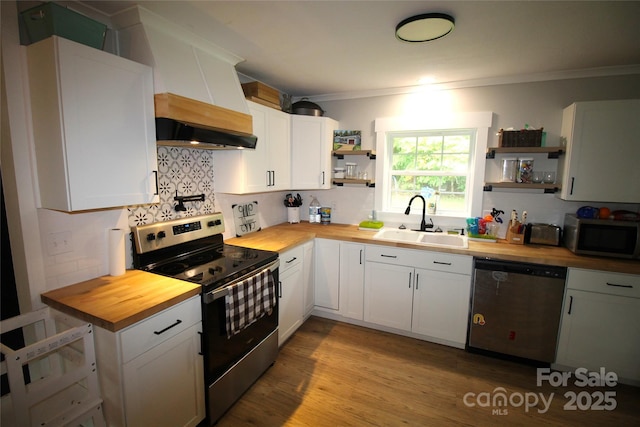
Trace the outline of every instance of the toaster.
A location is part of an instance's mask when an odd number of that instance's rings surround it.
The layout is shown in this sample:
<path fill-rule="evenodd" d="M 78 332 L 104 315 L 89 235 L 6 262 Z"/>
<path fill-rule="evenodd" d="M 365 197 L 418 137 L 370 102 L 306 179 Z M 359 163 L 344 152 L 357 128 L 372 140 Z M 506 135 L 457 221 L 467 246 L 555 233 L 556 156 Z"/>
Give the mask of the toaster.
<path fill-rule="evenodd" d="M 556 246 L 560 246 L 561 242 L 561 227 L 557 226 L 558 225 L 533 223 L 534 224 L 528 224 L 525 233 L 525 243 Z"/>

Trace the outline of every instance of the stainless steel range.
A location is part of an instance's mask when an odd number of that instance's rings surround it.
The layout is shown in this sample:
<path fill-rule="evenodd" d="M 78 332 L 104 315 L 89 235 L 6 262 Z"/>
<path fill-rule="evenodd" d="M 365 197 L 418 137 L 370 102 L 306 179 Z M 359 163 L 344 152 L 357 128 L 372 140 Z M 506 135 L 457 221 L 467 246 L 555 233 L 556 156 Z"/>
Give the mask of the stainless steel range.
<path fill-rule="evenodd" d="M 278 305 L 277 290 L 279 261 L 277 252 L 260 250 L 225 244 L 223 240 L 224 224 L 222 213 L 209 214 L 140 226 L 132 227 L 135 268 L 202 285 L 202 318 L 203 323 L 202 350 L 204 359 L 207 415 L 207 423 L 214 424 L 275 360 L 278 352 Z"/>

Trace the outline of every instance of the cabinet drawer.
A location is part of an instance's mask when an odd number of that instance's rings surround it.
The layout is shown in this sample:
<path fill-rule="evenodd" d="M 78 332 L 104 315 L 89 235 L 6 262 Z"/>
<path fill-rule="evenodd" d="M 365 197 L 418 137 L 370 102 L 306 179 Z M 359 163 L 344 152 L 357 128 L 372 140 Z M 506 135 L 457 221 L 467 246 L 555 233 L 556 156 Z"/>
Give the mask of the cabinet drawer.
<path fill-rule="evenodd" d="M 366 248 L 365 254 L 366 261 L 373 262 L 377 262 L 396 265 L 409 266 L 421 266 L 426 263 L 427 259 L 425 255 L 427 251 L 422 251 L 406 249 L 400 249 L 377 245 L 371 245 Z"/>
<path fill-rule="evenodd" d="M 120 335 L 123 363 L 127 362 L 141 354 L 201 321 L 201 309 L 200 296 L 196 296 L 175 306 L 165 310 L 122 331 Z"/>
<path fill-rule="evenodd" d="M 472 271 L 473 259 L 469 256 L 422 250 L 398 249 L 375 245 L 368 245 L 366 251 L 366 260 L 369 262 L 378 262 L 396 265 L 410 266 L 418 268 L 470 275 Z"/>
<path fill-rule="evenodd" d="M 304 255 L 303 245 L 300 245 L 283 253 L 279 255 L 280 261 L 280 274 L 297 265 L 301 263 Z"/>
<path fill-rule="evenodd" d="M 418 266 L 418 267 L 431 270 L 470 275 L 472 274 L 473 262 L 473 258 L 469 256 L 435 252 L 429 252 L 423 265 Z"/>
<path fill-rule="evenodd" d="M 570 268 L 568 272 L 567 288 L 572 289 L 602 293 L 607 294 L 640 298 L 640 276 L 628 274 L 580 269 L 574 268 Z"/>

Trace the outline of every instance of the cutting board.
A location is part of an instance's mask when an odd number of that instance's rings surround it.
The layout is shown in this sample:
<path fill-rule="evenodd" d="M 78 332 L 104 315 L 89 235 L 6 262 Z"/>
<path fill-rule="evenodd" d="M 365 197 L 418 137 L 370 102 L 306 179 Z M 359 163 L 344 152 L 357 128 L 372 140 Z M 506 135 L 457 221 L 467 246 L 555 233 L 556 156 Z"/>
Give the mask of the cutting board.
<path fill-rule="evenodd" d="M 258 201 L 232 205 L 236 236 L 238 237 L 257 231 L 261 230 L 259 219 Z"/>

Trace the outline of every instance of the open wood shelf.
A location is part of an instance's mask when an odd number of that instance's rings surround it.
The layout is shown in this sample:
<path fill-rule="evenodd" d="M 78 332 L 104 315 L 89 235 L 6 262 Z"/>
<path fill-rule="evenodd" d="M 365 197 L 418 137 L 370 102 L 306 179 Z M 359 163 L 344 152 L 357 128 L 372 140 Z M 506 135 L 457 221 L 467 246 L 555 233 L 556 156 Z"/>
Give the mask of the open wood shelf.
<path fill-rule="evenodd" d="M 376 155 L 375 150 L 358 150 L 356 151 L 333 151 L 332 154 L 333 156 L 338 158 L 339 159 L 343 159 L 345 155 L 361 155 L 359 156 L 365 155 L 371 159 L 376 159 Z"/>
<path fill-rule="evenodd" d="M 491 191 L 495 188 L 502 188 L 525 189 L 530 189 L 535 190 L 539 189 L 544 190 L 545 193 L 554 193 L 558 192 L 562 188 L 557 184 L 553 183 L 549 184 L 539 183 L 527 183 L 505 182 L 486 182 L 483 188 L 484 191 Z"/>
<path fill-rule="evenodd" d="M 334 178 L 333 180 L 333 184 L 337 186 L 342 186 L 345 184 L 356 184 L 360 185 L 364 184 L 368 187 L 375 187 L 375 183 L 373 180 L 365 179 L 338 179 Z"/>
<path fill-rule="evenodd" d="M 495 153 L 502 153 L 506 154 L 515 153 L 540 154 L 548 154 L 548 158 L 557 158 L 564 153 L 563 147 L 487 147 L 486 158 L 491 159 L 495 158 Z"/>

